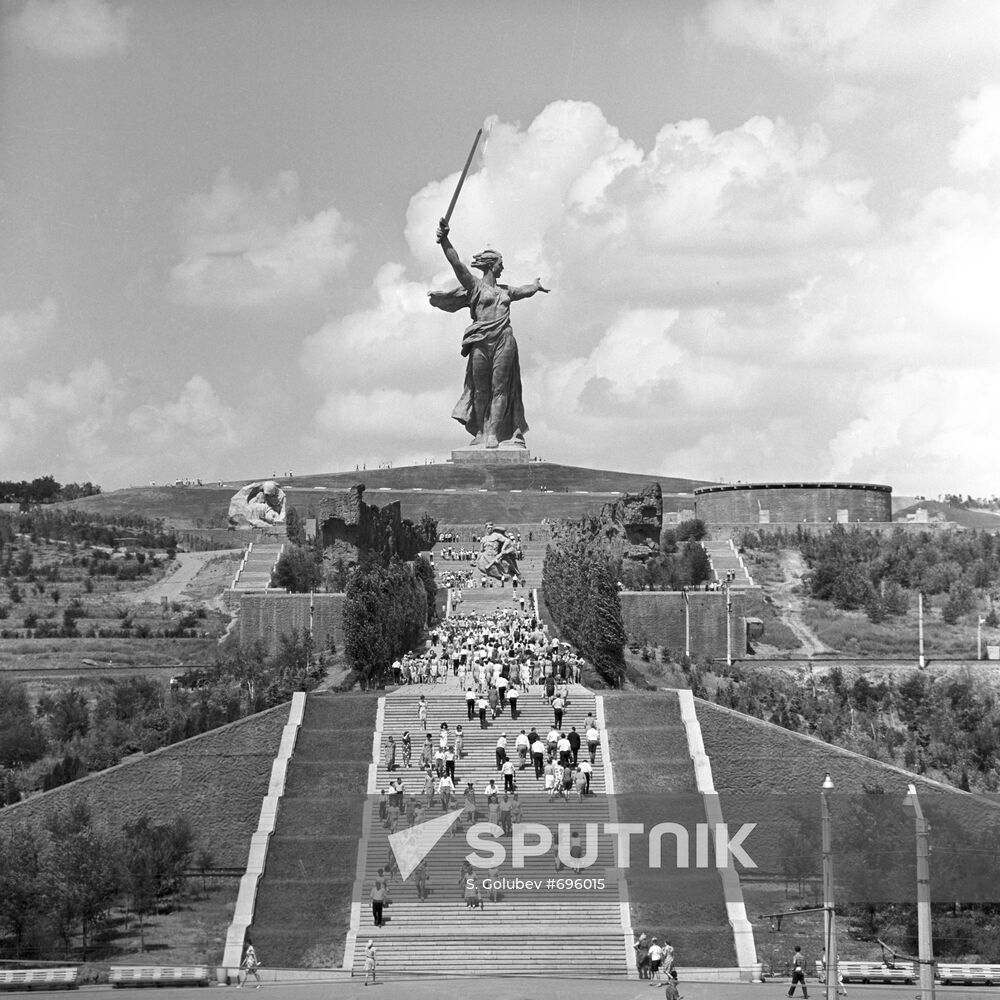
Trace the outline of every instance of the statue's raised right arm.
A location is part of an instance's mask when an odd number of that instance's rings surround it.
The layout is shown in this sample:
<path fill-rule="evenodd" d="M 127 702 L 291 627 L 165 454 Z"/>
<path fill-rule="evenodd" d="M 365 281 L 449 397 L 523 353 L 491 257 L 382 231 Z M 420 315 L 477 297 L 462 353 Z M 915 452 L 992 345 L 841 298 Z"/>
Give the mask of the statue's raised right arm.
<path fill-rule="evenodd" d="M 452 267 L 457 278 L 464 289 L 471 290 L 474 286 L 475 280 L 468 268 L 460 259 L 458 253 L 450 242 L 449 236 L 450 228 L 446 220 L 442 218 L 437 229 L 437 241 L 441 246 L 447 260 Z"/>

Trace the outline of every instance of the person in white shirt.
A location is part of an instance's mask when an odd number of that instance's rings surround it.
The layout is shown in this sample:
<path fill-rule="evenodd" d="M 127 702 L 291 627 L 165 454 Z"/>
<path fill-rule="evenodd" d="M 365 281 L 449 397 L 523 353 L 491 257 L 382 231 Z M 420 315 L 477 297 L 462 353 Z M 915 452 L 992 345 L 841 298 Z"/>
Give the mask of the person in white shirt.
<path fill-rule="evenodd" d="M 586 730 L 586 737 L 590 758 L 590 762 L 592 765 L 596 763 L 596 754 L 600 739 L 600 733 L 594 725 Z"/>
<path fill-rule="evenodd" d="M 589 761 L 585 760 L 579 764 L 579 771 L 584 775 L 586 783 L 584 794 L 591 794 L 591 779 L 593 771 L 593 768 Z"/>
<path fill-rule="evenodd" d="M 556 765 L 550 761 L 545 767 L 544 788 L 548 795 L 549 801 L 553 800 L 557 792 Z"/>
<path fill-rule="evenodd" d="M 508 758 L 503 763 L 501 770 L 504 780 L 504 791 L 511 794 L 514 790 L 514 778 L 515 770 L 512 761 Z"/>
<path fill-rule="evenodd" d="M 531 748 L 532 759 L 534 766 L 536 779 L 543 777 L 544 771 L 544 766 L 545 746 L 540 739 L 536 739 Z"/>
<path fill-rule="evenodd" d="M 496 767 L 498 771 L 502 769 L 503 764 L 507 759 L 506 747 L 507 743 L 505 735 L 501 734 L 496 743 Z"/>
<path fill-rule="evenodd" d="M 511 716 L 512 721 L 516 720 L 517 716 L 517 704 L 520 693 L 516 684 L 512 683 L 507 690 L 506 698 L 510 706 Z"/>
<path fill-rule="evenodd" d="M 519 760 L 519 769 L 524 770 L 527 763 L 527 758 L 530 751 L 530 743 L 524 729 L 520 733 L 516 738 L 515 745 Z"/>
<path fill-rule="evenodd" d="M 557 751 L 559 755 L 559 763 L 564 766 L 570 764 L 571 752 L 571 745 L 567 737 L 561 733 L 557 742 Z"/>
<path fill-rule="evenodd" d="M 562 726 L 562 721 L 565 705 L 564 699 L 557 694 L 555 698 L 552 701 L 552 706 L 554 717 L 554 727 L 558 729 Z"/>
<path fill-rule="evenodd" d="M 451 807 L 451 801 L 455 791 L 455 787 L 453 781 L 449 775 L 445 774 L 440 780 L 438 787 L 438 791 L 441 796 L 443 811 L 448 812 Z"/>
<path fill-rule="evenodd" d="M 659 944 L 657 938 L 654 937 L 649 948 L 650 970 L 652 978 L 651 986 L 656 987 L 661 985 L 661 965 L 663 957 L 663 950 Z"/>

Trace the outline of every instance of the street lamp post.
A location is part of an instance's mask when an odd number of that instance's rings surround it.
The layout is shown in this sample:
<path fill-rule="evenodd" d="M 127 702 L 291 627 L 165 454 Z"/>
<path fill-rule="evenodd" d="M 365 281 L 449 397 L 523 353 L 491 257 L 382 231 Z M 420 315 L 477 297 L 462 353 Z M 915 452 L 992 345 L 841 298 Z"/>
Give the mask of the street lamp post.
<path fill-rule="evenodd" d="M 838 980 L 837 948 L 835 916 L 833 868 L 831 840 L 831 826 L 829 806 L 829 795 L 834 786 L 828 772 L 822 784 L 821 799 L 823 900 L 824 924 L 825 973 L 825 990 L 826 1000 L 836 1000 Z"/>
<path fill-rule="evenodd" d="M 683 595 L 685 611 L 685 655 L 689 663 L 691 655 L 691 644 L 690 640 L 691 636 L 690 627 L 690 609 L 689 594 L 686 586 L 683 590 Z"/>
<path fill-rule="evenodd" d="M 732 604 L 730 587 L 727 581 L 725 587 L 726 609 L 726 644 L 727 666 L 732 667 Z"/>
<path fill-rule="evenodd" d="M 982 627 L 985 622 L 985 618 L 981 615 L 977 615 L 977 660 L 982 660 Z"/>
<path fill-rule="evenodd" d="M 930 825 L 925 818 L 920 804 L 915 785 L 910 783 L 903 803 L 906 808 L 914 814 L 916 839 L 917 892 L 918 941 L 919 974 L 922 1000 L 934 1000 L 935 985 L 931 913 L 929 853 L 929 837 Z"/>
<path fill-rule="evenodd" d="M 923 609 L 923 599 L 922 592 L 918 592 L 918 628 L 919 650 L 919 667 L 924 670 L 926 663 L 924 653 L 924 632 Z"/>

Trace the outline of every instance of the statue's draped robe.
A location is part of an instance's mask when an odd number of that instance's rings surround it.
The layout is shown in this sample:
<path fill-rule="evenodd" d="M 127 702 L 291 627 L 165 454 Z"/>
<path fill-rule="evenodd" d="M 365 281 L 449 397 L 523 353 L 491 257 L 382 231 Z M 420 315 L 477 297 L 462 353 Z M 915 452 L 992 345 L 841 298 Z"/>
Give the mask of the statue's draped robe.
<path fill-rule="evenodd" d="M 477 317 L 484 283 L 481 279 L 475 278 L 472 291 L 460 287 L 447 291 L 431 291 L 430 304 L 451 313 L 468 307 L 473 321 L 462 337 L 461 355 L 468 358 L 462 395 L 452 412 L 452 417 L 462 423 L 473 437 L 483 429 L 489 415 L 493 422 L 498 441 L 506 441 L 529 430 L 524 413 L 518 349 L 509 321 L 509 302 L 498 302 L 495 317 L 486 321 Z M 492 370 L 492 398 L 502 392 L 506 402 L 503 414 L 476 413 L 473 374 L 473 366 L 477 354 L 488 361 Z M 508 286 L 501 285 L 497 288 L 506 290 Z"/>

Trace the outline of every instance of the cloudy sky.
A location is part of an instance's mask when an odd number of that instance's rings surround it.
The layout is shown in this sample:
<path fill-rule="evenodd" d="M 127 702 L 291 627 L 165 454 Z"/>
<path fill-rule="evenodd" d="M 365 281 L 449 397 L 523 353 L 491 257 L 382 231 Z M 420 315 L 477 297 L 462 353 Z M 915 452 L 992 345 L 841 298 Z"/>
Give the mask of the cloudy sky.
<path fill-rule="evenodd" d="M 512 319 L 521 354 L 529 449 L 551 462 L 717 480 L 844 479 L 890 483 L 898 493 L 999 493 L 996 389 L 1000 367 L 1000 5 L 992 0 L 746 0 L 502 3 L 324 0 L 0 0 L 0 211 L 0 480 L 45 474 L 113 487 L 179 478 L 320 472 L 442 459 L 469 438 L 449 416 L 464 377 L 459 345 L 466 318 L 430 309 L 425 292 L 454 284 L 433 237 L 477 128 L 494 123 L 452 219 L 452 239 L 465 260 L 488 245 L 502 250 L 511 284 L 542 277 L 553 293 L 514 304 Z"/>

